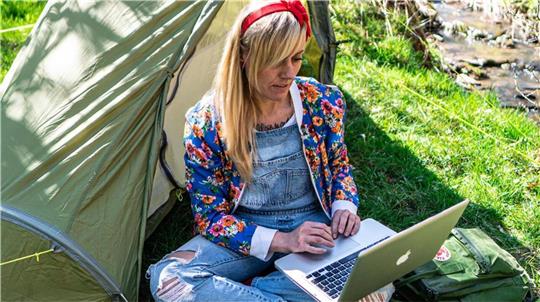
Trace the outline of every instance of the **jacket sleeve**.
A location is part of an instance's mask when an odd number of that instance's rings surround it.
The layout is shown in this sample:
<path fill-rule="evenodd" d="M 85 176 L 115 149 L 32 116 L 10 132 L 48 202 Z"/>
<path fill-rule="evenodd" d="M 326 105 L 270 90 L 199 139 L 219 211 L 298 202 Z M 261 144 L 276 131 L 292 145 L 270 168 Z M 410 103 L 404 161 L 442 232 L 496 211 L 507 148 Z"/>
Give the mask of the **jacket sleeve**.
<path fill-rule="evenodd" d="M 225 168 L 226 162 L 224 151 L 217 142 L 217 129 L 207 123 L 198 121 L 199 117 L 194 117 L 190 122 L 190 117 L 186 116 L 186 122 L 184 136 L 186 175 L 186 188 L 190 195 L 192 210 L 197 231 L 210 241 L 245 255 L 249 255 L 253 235 L 257 226 L 253 223 L 238 218 L 230 214 L 234 207 L 233 199 L 239 197 L 238 189 L 232 185 L 231 178 L 224 174 L 231 170 Z"/>
<path fill-rule="evenodd" d="M 347 148 L 344 139 L 345 124 L 344 126 L 346 106 L 343 95 L 338 88 L 332 86 L 327 94 L 327 100 L 323 100 L 322 107 L 325 118 L 325 123 L 328 127 L 327 132 L 327 136 L 328 160 L 332 175 L 332 191 L 331 195 L 332 205 L 332 217 L 336 210 L 346 209 L 356 214 L 359 200 L 356 186 L 352 174 L 352 168 L 349 162 Z"/>

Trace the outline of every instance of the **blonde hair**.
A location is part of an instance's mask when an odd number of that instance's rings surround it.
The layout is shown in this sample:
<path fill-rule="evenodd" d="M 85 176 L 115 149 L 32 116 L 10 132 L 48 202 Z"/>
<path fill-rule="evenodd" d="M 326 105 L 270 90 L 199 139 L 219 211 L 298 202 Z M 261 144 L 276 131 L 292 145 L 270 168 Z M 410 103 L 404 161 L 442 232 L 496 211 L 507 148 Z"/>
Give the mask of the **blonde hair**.
<path fill-rule="evenodd" d="M 225 141 L 227 154 L 231 158 L 244 182 L 251 183 L 253 168 L 253 158 L 256 153 L 256 142 L 254 129 L 260 112 L 257 99 L 259 88 L 257 78 L 259 71 L 264 68 L 274 66 L 293 54 L 305 40 L 306 34 L 306 27 L 301 27 L 291 12 L 278 12 L 263 17 L 255 22 L 241 36 L 241 23 L 248 14 L 261 6 L 260 0 L 253 5 L 249 6 L 241 12 L 228 35 L 223 53 L 214 82 L 214 88 L 215 94 L 214 101 L 222 120 L 222 131 Z M 246 61 L 241 60 L 244 56 Z"/>

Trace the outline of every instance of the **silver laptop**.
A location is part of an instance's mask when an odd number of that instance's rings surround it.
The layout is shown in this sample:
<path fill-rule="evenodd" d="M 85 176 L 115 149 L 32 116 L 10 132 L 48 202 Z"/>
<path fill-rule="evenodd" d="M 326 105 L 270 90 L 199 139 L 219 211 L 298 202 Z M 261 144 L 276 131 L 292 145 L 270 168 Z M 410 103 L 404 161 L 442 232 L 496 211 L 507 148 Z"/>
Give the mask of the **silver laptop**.
<path fill-rule="evenodd" d="M 291 254 L 277 260 L 275 266 L 300 287 L 318 301 L 356 301 L 402 276 L 427 262 L 433 258 L 459 219 L 468 204 L 468 199 L 407 229 L 397 233 L 373 219 L 362 220 L 360 231 L 356 235 L 346 238 L 340 237 L 334 241 L 335 246 L 322 255 L 317 255 L 305 253 Z"/>

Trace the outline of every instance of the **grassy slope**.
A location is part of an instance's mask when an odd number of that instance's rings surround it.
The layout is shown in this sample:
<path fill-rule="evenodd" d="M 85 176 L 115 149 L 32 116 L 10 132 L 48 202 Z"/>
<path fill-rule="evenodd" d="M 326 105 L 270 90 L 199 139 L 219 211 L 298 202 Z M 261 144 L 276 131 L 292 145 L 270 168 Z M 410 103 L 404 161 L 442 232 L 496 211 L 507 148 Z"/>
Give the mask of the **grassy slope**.
<path fill-rule="evenodd" d="M 465 198 L 472 201 L 459 226 L 480 227 L 515 256 L 528 271 L 538 287 L 540 280 L 540 129 L 520 112 L 499 109 L 495 95 L 463 92 L 448 76 L 422 67 L 422 55 L 414 50 L 406 29 L 404 16 L 389 15 L 388 22 L 369 5 L 353 5 L 350 1 L 332 5 L 336 14 L 334 24 L 338 40 L 352 40 L 341 45 L 337 63 L 335 81 L 347 93 L 348 105 L 347 142 L 362 200 L 361 214 L 378 218 L 397 229 L 401 229 Z"/>

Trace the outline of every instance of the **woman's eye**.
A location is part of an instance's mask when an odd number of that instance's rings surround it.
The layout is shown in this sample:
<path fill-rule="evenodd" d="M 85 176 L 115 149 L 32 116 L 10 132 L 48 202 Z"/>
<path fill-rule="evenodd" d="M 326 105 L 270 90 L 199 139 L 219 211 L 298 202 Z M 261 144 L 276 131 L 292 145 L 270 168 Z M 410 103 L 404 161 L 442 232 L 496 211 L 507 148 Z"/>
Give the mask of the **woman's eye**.
<path fill-rule="evenodd" d="M 302 61 L 302 57 L 294 57 L 293 60 L 296 61 Z"/>

